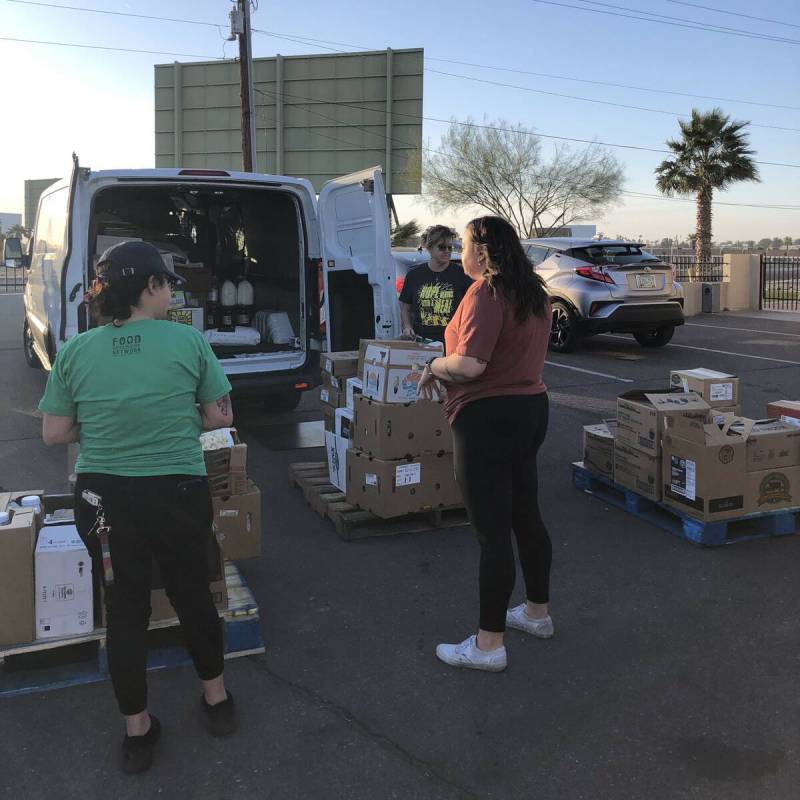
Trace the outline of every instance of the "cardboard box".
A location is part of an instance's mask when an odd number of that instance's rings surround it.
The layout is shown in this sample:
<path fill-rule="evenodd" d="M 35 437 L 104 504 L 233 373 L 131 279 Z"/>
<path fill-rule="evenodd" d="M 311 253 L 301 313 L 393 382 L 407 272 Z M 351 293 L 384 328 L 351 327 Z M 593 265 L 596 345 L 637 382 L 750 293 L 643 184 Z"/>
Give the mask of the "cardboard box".
<path fill-rule="evenodd" d="M 321 374 L 324 386 L 339 392 L 345 391 L 347 378 L 340 378 L 323 371 Z"/>
<path fill-rule="evenodd" d="M 355 351 L 339 351 L 341 352 L 320 353 L 320 366 L 322 370 L 332 376 L 339 378 L 345 378 L 357 375 L 359 353 Z"/>
<path fill-rule="evenodd" d="M 771 402 L 767 406 L 767 416 L 771 418 L 778 418 L 789 424 L 800 426 L 800 401 L 784 400 Z"/>
<path fill-rule="evenodd" d="M 670 383 L 673 388 L 677 388 L 685 392 L 697 392 L 711 407 L 728 406 L 735 406 L 739 404 L 740 400 L 739 378 L 729 374 L 702 368 L 686 370 L 674 370 L 670 372 Z"/>
<path fill-rule="evenodd" d="M 337 436 L 342 437 L 348 440 L 352 439 L 352 435 L 354 415 L 354 410 L 347 408 L 338 408 L 335 412 L 335 426 L 334 431 Z"/>
<path fill-rule="evenodd" d="M 323 404 L 335 409 L 340 407 L 343 405 L 344 393 L 325 385 L 320 388 L 320 400 Z"/>
<path fill-rule="evenodd" d="M 347 482 L 347 453 L 351 443 L 349 439 L 330 432 L 326 432 L 325 437 L 330 483 L 342 492 L 346 492 Z"/>
<path fill-rule="evenodd" d="M 353 426 L 353 442 L 355 447 L 374 457 L 389 460 L 418 455 L 424 452 L 452 452 L 453 446 L 451 429 L 444 412 L 444 403 L 422 400 L 409 404 L 388 404 L 377 402 L 365 396 L 356 396 Z"/>
<path fill-rule="evenodd" d="M 387 340 L 365 339 L 360 342 L 357 376 L 363 379 L 365 362 L 371 362 L 396 367 L 401 366 L 409 368 L 413 366 L 423 365 L 433 358 L 445 354 L 442 343 L 423 344 L 404 340 Z"/>
<path fill-rule="evenodd" d="M 771 419 L 755 421 L 742 419 L 734 422 L 729 429 L 746 437 L 746 469 L 751 472 L 800 466 L 800 429 L 778 419 Z"/>
<path fill-rule="evenodd" d="M 226 497 L 217 497 L 213 499 L 214 525 L 216 536 L 225 559 L 236 560 L 261 556 L 261 492 L 252 481 L 248 481 L 247 489 L 243 493 Z"/>
<path fill-rule="evenodd" d="M 788 467 L 756 472 L 750 472 L 746 474 L 745 501 L 745 513 L 758 513 L 793 508 L 800 508 L 800 467 Z"/>
<path fill-rule="evenodd" d="M 335 415 L 336 409 L 326 404 L 323 404 L 323 412 L 324 428 L 326 432 L 335 432 Z"/>
<path fill-rule="evenodd" d="M 346 380 L 346 408 L 355 409 L 355 397 L 362 394 L 363 384 L 361 377 L 353 377 Z"/>
<path fill-rule="evenodd" d="M 660 501 L 662 492 L 661 485 L 661 459 L 657 454 L 647 453 L 627 443 L 616 440 L 614 444 L 613 459 L 613 478 L 616 483 L 654 501 Z"/>
<path fill-rule="evenodd" d="M 94 630 L 92 574 L 91 558 L 74 525 L 53 525 L 42 529 L 37 541 L 34 560 L 35 592 L 36 638 L 43 639 L 88 633 Z"/>
<path fill-rule="evenodd" d="M 614 449 L 616 425 L 616 421 L 608 421 L 597 425 L 583 426 L 583 462 L 585 467 L 597 473 L 613 479 L 614 465 Z"/>
<path fill-rule="evenodd" d="M 651 392 L 639 390 L 633 390 L 619 395 L 617 403 L 617 441 L 626 443 L 643 451 L 656 455 L 660 453 L 660 443 L 666 417 L 679 416 L 688 418 L 705 419 L 710 409 L 709 405 L 695 392 Z"/>
<path fill-rule="evenodd" d="M 413 459 L 395 460 L 385 460 L 373 458 L 355 449 L 348 449 L 347 454 L 347 501 L 382 518 L 390 518 L 421 511 L 427 511 L 437 507 L 448 507 L 461 504 L 461 497 L 455 481 L 452 457 L 449 453 L 440 454 L 426 453 Z"/>
<path fill-rule="evenodd" d="M 204 331 L 205 327 L 204 320 L 205 310 L 202 308 L 195 308 L 185 307 L 180 309 L 170 309 L 168 312 L 169 319 L 175 322 L 190 325 L 200 331 Z"/>
<path fill-rule="evenodd" d="M 37 532 L 37 521 L 33 510 L 14 511 L 10 524 L 0 527 L 0 645 L 32 643 L 36 636 L 34 598 L 34 554 Z M 0 510 L 5 510 L 11 498 L 11 493 L 1 493 L 0 498 Z"/>
<path fill-rule="evenodd" d="M 719 425 L 723 424 L 726 418 L 731 416 L 736 417 L 742 417 L 741 405 L 725 407 L 715 407 L 711 409 L 710 416 L 711 421 Z"/>
<path fill-rule="evenodd" d="M 745 468 L 747 439 L 715 424 L 692 418 L 672 417 L 667 420 L 667 426 L 663 439 L 663 502 L 699 520 L 709 521 L 739 517 L 746 513 L 747 474 Z"/>
<path fill-rule="evenodd" d="M 234 443 L 233 446 L 203 451 L 208 477 L 231 471 L 246 472 L 247 464 L 247 445 L 242 443 L 236 428 L 229 428 Z"/>

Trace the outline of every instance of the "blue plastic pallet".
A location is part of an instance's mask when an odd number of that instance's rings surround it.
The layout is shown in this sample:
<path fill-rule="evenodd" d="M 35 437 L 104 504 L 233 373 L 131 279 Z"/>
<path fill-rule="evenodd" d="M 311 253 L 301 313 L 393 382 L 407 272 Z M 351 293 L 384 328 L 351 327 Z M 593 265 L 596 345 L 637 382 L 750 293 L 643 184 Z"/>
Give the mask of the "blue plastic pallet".
<path fill-rule="evenodd" d="M 678 537 L 700 546 L 718 546 L 756 539 L 794 534 L 800 531 L 800 510 L 783 510 L 747 515 L 739 518 L 710 522 L 699 521 L 672 507 L 649 499 L 615 483 L 609 478 L 587 469 L 581 461 L 572 464 L 573 484 L 577 488 L 660 528 Z"/>
<path fill-rule="evenodd" d="M 101 629 L 88 635 L 49 640 L 0 649 L 0 697 L 9 697 L 105 681 L 109 679 L 105 642 L 105 630 Z M 228 608 L 223 613 L 225 660 L 266 652 L 261 634 L 259 611 L 251 591 L 234 565 L 226 561 L 226 585 L 229 599 Z M 147 671 L 156 671 L 192 664 L 191 659 L 183 645 L 169 643 L 165 646 L 151 647 L 148 653 Z M 177 619 L 155 623 L 148 632 L 148 636 L 170 635 L 177 631 Z"/>

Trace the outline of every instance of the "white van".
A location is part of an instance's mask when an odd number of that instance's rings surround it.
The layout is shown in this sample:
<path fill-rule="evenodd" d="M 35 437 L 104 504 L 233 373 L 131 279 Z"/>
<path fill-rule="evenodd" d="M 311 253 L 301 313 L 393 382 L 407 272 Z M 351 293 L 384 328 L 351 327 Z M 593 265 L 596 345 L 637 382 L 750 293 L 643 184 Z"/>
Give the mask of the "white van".
<path fill-rule="evenodd" d="M 236 392 L 260 394 L 276 408 L 290 409 L 298 403 L 302 391 L 318 384 L 319 350 L 357 350 L 359 338 L 392 338 L 401 333 L 394 261 L 390 249 L 389 219 L 381 168 L 377 167 L 329 181 L 317 198 L 312 184 L 306 179 L 205 169 L 163 169 L 92 171 L 74 160 L 72 178 L 52 185 L 42 194 L 26 263 L 24 342 L 27 363 L 49 369 L 62 343 L 91 326 L 83 300 L 98 257 L 108 245 L 124 239 L 141 239 L 154 243 L 190 281 L 185 287 L 191 302 L 202 302 L 211 287 L 246 278 L 254 287 L 253 324 L 262 334 L 260 343 L 235 344 L 211 342 Z M 283 335 L 271 336 L 264 321 L 276 319 Z M 204 328 L 204 313 L 198 310 L 193 319 Z"/>

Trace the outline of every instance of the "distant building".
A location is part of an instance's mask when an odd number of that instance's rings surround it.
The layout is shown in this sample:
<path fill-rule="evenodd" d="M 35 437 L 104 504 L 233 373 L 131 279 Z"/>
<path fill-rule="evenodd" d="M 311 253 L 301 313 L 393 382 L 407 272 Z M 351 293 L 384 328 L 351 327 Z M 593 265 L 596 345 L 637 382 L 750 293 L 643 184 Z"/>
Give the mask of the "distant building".
<path fill-rule="evenodd" d="M 548 237 L 562 237 L 586 239 L 592 239 L 597 233 L 597 229 L 596 225 L 568 225 L 556 229 L 552 232 L 548 234 Z"/>
<path fill-rule="evenodd" d="M 10 213 L 0 212 L 0 231 L 5 232 L 14 226 L 22 224 L 22 215 L 19 213 Z"/>
<path fill-rule="evenodd" d="M 50 179 L 41 179 L 25 180 L 24 185 L 24 196 L 25 200 L 24 209 L 24 226 L 30 230 L 34 227 L 39 198 L 46 189 L 61 178 L 52 178 Z"/>

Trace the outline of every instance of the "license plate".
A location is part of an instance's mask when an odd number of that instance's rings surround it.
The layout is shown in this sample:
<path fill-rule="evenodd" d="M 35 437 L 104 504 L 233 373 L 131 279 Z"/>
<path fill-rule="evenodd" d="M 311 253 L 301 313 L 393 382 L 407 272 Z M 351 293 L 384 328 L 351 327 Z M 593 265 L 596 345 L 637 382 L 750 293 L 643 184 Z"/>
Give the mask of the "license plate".
<path fill-rule="evenodd" d="M 649 274 L 635 275 L 636 287 L 638 289 L 656 289 L 656 276 Z"/>

